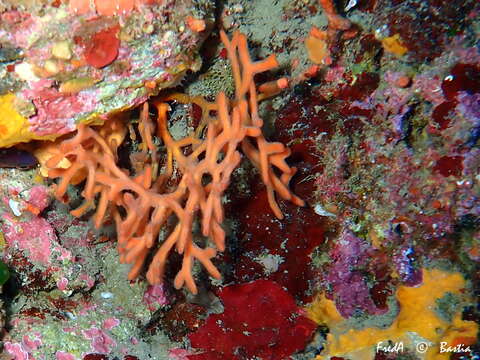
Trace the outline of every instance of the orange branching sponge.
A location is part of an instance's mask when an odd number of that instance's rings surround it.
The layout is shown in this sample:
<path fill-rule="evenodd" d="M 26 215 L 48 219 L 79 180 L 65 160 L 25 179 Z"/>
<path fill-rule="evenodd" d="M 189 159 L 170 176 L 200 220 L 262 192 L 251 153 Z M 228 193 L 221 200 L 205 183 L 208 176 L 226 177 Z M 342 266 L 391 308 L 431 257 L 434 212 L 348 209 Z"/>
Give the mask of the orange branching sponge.
<path fill-rule="evenodd" d="M 344 31 L 350 29 L 352 24 L 349 20 L 343 17 L 338 14 L 335 8 L 334 0 L 318 0 L 320 5 L 321 5 L 325 12 L 325 14 L 328 20 L 328 24 L 329 28 L 336 30 L 342 30 Z"/>
<path fill-rule="evenodd" d="M 240 114 L 244 126 L 252 126 L 258 129 L 257 136 L 245 137 L 241 143 L 241 147 L 244 153 L 255 166 L 260 170 L 264 184 L 266 185 L 269 203 L 274 213 L 281 220 L 283 215 L 275 199 L 275 192 L 284 199 L 290 201 L 302 207 L 305 203 L 288 190 L 289 181 L 296 172 L 296 168 L 289 167 L 285 160 L 290 154 L 290 150 L 280 143 L 269 143 L 261 132 L 263 122 L 258 113 L 258 102 L 256 88 L 253 78 L 255 74 L 272 69 L 278 66 L 275 56 L 273 55 L 262 61 L 252 62 L 249 55 L 246 37 L 239 32 L 235 33 L 231 42 L 223 31 L 220 36 L 227 50 L 232 67 L 236 90 L 235 95 L 235 108 Z M 278 177 L 274 171 L 274 167 L 281 171 L 282 175 Z"/>
<path fill-rule="evenodd" d="M 343 39 L 350 39 L 357 35 L 359 29 L 351 23 L 348 19 L 339 15 L 336 9 L 334 0 L 318 0 L 324 11 L 328 21 L 328 28 L 324 35 L 320 33 L 323 33 L 314 27 L 312 31 L 309 36 L 317 39 L 327 40 L 330 42 L 334 42 L 338 40 L 340 34 Z"/>
<path fill-rule="evenodd" d="M 277 218 L 284 217 L 276 201 L 276 195 L 301 206 L 305 203 L 289 190 L 288 185 L 296 170 L 288 166 L 285 160 L 290 154 L 290 150 L 280 143 L 269 143 L 261 132 L 263 122 L 258 113 L 258 99 L 256 86 L 253 79 L 255 74 L 275 68 L 278 64 L 273 55 L 262 61 L 251 62 L 245 36 L 236 31 L 231 42 L 222 31 L 221 36 L 231 62 L 236 86 L 235 98 L 229 101 L 223 92 L 219 94 L 214 104 L 197 97 L 193 98 L 179 94 L 163 99 L 197 103 L 203 110 L 203 118 L 198 130 L 186 138 L 174 140 L 168 129 L 168 103 L 161 101 L 155 102 L 158 112 L 156 123 L 148 117 L 148 105 L 144 104 L 140 118 L 139 130 L 142 140 L 142 151 L 148 160 L 142 172 L 131 176 L 117 165 L 117 149 L 127 132 L 125 123 L 118 119 L 109 120 L 98 130 L 80 124 L 77 134 L 60 145 L 61 155 L 54 155 L 47 163 L 50 177 L 61 179 L 55 190 L 57 198 L 62 198 L 72 180 L 80 175 L 87 181 L 82 194 L 86 202 L 72 213 L 79 216 L 94 206 L 98 196 L 94 221 L 97 227 L 101 226 L 109 209 L 116 224 L 120 262 L 132 264 L 129 279 L 137 277 L 142 270 L 148 255 L 154 252 L 146 274 L 147 280 L 153 284 L 162 282 L 168 254 L 174 249 L 183 256 L 183 264 L 174 281 L 175 288 L 187 287 L 192 293 L 198 292 L 191 272 L 194 261 L 198 260 L 213 278 L 220 278 L 220 273 L 212 262 L 217 252 L 225 250 L 225 232 L 222 227 L 224 212 L 221 199 L 230 182 L 231 174 L 241 161 L 241 151 L 259 170 L 267 189 L 269 203 Z M 162 140 L 167 150 L 166 162 L 162 173 L 158 174 L 160 155 L 154 140 L 155 135 Z M 174 173 L 174 166 L 182 176 L 175 189 L 171 189 L 168 184 Z M 161 229 L 167 230 L 174 220 L 173 228 L 165 239 L 158 240 Z M 201 234 L 196 234 L 193 230 L 196 220 L 201 223 Z M 58 166 L 65 157 L 72 164 L 67 168 Z M 286 86 L 285 81 L 281 81 L 278 86 Z M 264 98 L 270 94 L 259 94 Z"/>

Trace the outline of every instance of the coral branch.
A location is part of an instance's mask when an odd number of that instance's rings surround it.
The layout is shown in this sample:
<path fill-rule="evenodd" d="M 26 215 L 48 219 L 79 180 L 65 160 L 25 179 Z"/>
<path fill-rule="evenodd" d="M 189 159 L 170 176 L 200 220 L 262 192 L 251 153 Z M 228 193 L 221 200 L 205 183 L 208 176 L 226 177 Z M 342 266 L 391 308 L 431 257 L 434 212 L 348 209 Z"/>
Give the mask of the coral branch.
<path fill-rule="evenodd" d="M 61 178 L 56 190 L 56 197 L 61 198 L 74 178 L 86 179 L 85 189 L 82 194 L 86 202 L 71 213 L 77 217 L 93 206 L 98 196 L 94 222 L 97 227 L 101 226 L 109 209 L 116 224 L 120 262 L 133 264 L 128 278 L 133 279 L 139 275 L 150 252 L 155 253 L 148 267 L 146 277 L 151 284 L 162 282 L 168 255 L 174 249 L 183 256 L 182 266 L 174 281 L 175 288 L 187 287 L 193 294 L 198 291 L 191 271 L 196 259 L 213 278 L 220 278 L 220 273 L 212 261 L 218 252 L 225 250 L 225 232 L 222 227 L 224 216 L 222 197 L 230 182 L 231 175 L 241 161 L 240 148 L 247 158 L 257 167 L 267 188 L 269 204 L 278 219 L 283 217 L 274 194 L 301 206 L 305 203 L 289 190 L 288 184 L 297 169 L 289 167 L 285 160 L 291 153 L 282 143 L 268 143 L 261 131 L 263 122 L 258 113 L 257 89 L 253 80 L 255 74 L 272 69 L 278 65 L 273 55 L 262 61 L 251 62 L 245 36 L 237 32 L 231 40 L 222 32 L 221 37 L 227 49 L 237 87 L 235 99 L 230 100 L 221 92 L 213 105 L 202 99 L 176 94 L 155 103 L 158 113 L 156 124 L 148 117 L 148 105 L 144 104 L 140 117 L 139 127 L 143 156 L 147 160 L 144 170 L 133 177 L 116 165 L 117 149 L 126 134 L 126 124 L 119 119 L 107 121 L 98 131 L 80 124 L 77 134 L 72 138 L 63 142 L 60 147 L 62 155 L 52 157 L 47 164 L 51 169 L 48 176 Z M 169 106 L 165 101 L 172 99 L 182 102 L 193 102 L 201 106 L 203 115 L 200 127 L 206 131 L 197 131 L 184 139 L 174 140 L 168 129 L 168 116 Z M 157 176 L 159 153 L 154 140 L 155 134 L 162 140 L 167 150 L 165 171 Z M 182 174 L 176 189 L 167 189 L 167 180 L 172 177 L 174 166 Z M 175 220 L 174 230 L 162 241 L 158 241 L 160 230 L 169 226 Z M 57 167 L 65 157 L 72 165 L 66 169 Z M 201 235 L 192 231 L 197 220 L 201 225 Z M 211 110 L 216 111 L 216 117 L 210 115 Z"/>

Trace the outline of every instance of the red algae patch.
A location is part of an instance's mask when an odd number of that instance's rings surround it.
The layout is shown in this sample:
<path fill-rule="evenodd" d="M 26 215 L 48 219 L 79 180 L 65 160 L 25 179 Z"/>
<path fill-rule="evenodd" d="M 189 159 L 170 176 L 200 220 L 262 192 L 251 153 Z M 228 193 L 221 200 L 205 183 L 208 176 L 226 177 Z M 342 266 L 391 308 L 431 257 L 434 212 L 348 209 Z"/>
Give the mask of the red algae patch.
<path fill-rule="evenodd" d="M 460 177 L 462 173 L 463 167 L 463 156 L 442 156 L 436 163 L 433 170 L 438 172 L 442 175 L 446 177 L 451 176 Z"/>
<path fill-rule="evenodd" d="M 457 95 L 461 91 L 465 91 L 471 93 L 475 93 L 480 92 L 480 69 L 477 65 L 471 64 L 466 64 L 460 63 L 451 68 L 450 75 L 446 77 L 442 83 L 441 87 L 443 92 L 445 96 L 448 100 L 453 100 Z"/>
<path fill-rule="evenodd" d="M 93 36 L 91 44 L 87 48 L 84 55 L 86 62 L 90 65 L 100 69 L 110 64 L 117 58 L 120 44 L 118 37 L 119 26 L 113 26 L 113 27 L 100 31 Z"/>
<path fill-rule="evenodd" d="M 296 209 L 288 203 L 282 204 L 286 216 L 282 223 L 275 220 L 268 210 L 267 195 L 265 189 L 254 189 L 250 199 L 235 198 L 237 217 L 242 220 L 239 226 L 237 234 L 240 241 L 234 253 L 224 255 L 230 257 L 233 264 L 233 279 L 237 282 L 243 282 L 253 280 L 265 276 L 286 288 L 297 299 L 304 302 L 309 301 L 310 283 L 316 276 L 315 272 L 311 267 L 311 253 L 325 241 L 325 220 L 316 214 L 312 209 L 304 208 Z M 313 187 L 313 183 L 308 183 L 305 190 Z"/>
<path fill-rule="evenodd" d="M 454 111 L 458 101 L 447 101 L 442 103 L 435 107 L 433 111 L 432 116 L 433 120 L 438 124 L 440 130 L 443 130 L 447 128 L 451 125 L 451 122 L 455 115 Z"/>
<path fill-rule="evenodd" d="M 291 295 L 275 282 L 267 280 L 258 280 L 251 283 L 229 286 L 222 289 L 219 294 L 225 309 L 223 313 L 210 315 L 204 325 L 196 332 L 189 336 L 193 348 L 205 350 L 202 354 L 188 356 L 188 360 L 241 359 L 251 358 L 274 359 L 286 359 L 292 354 L 304 348 L 310 339 L 316 327 L 315 323 L 304 316 Z"/>

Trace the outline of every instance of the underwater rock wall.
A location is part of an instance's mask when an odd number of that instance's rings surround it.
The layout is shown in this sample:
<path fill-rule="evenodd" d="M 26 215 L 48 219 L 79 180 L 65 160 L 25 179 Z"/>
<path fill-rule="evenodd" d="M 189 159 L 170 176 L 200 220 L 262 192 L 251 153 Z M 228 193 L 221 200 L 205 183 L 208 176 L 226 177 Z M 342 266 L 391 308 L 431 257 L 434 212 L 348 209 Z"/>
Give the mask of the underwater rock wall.
<path fill-rule="evenodd" d="M 369 0 L 365 1 L 290 0 L 196 1 L 114 1 L 110 7 L 95 1 L 0 1 L 0 146 L 12 148 L 0 150 L 0 227 L 2 300 L 5 309 L 2 356 L 6 359 L 107 360 L 189 359 L 202 360 L 231 359 L 478 359 L 480 228 L 480 96 L 479 3 L 472 1 Z M 174 278 L 182 267 L 183 254 L 177 246 L 170 252 L 161 284 L 149 284 L 141 270 L 138 280 L 126 280 L 131 266 L 118 263 L 116 217 L 126 215 L 120 210 L 107 210 L 102 228 L 94 228 L 95 196 L 80 218 L 69 213 L 84 201 L 87 173 L 78 173 L 59 200 L 55 198 L 55 181 L 49 177 L 49 159 L 58 155 L 59 144 L 84 121 L 114 144 L 116 166 L 140 184 L 149 165 L 160 174 L 168 168 L 168 147 L 156 127 L 157 107 L 139 111 L 137 104 L 167 102 L 171 108 L 166 123 L 173 140 L 207 137 L 208 128 L 218 127 L 214 99 L 222 91 L 232 100 L 239 89 L 229 53 L 219 34 L 222 28 L 230 37 L 237 29 L 246 35 L 252 60 L 264 60 L 274 53 L 279 67 L 254 75 L 265 139 L 291 149 L 285 168 L 298 170 L 286 183 L 290 192 L 305 201 L 305 206 L 276 198 L 283 218 L 276 217 L 262 167 L 240 146 L 241 160 L 219 193 L 224 217 L 219 222 L 225 234 L 225 249 L 211 260 L 222 276 L 214 280 L 196 261 L 190 268 L 199 293 L 175 289 Z M 191 223 L 192 243 L 206 246 L 210 244 L 202 232 L 202 216 L 197 216 Z M 167 192 L 177 190 L 185 170 L 174 162 L 170 178 L 163 185 Z M 178 220 L 172 216 L 154 239 L 161 245 L 174 230 Z M 109 137 L 97 126 L 114 118 L 126 126 Z M 56 165 L 66 173 L 76 159 L 69 156 Z M 209 176 L 199 181 L 208 193 Z M 228 102 L 228 111 L 237 108 L 239 102 Z M 282 177 L 277 167 L 269 176 Z M 181 148 L 186 157 L 195 149 Z M 219 149 L 219 162 L 227 156 Z M 145 141 L 150 130 L 152 142 Z"/>

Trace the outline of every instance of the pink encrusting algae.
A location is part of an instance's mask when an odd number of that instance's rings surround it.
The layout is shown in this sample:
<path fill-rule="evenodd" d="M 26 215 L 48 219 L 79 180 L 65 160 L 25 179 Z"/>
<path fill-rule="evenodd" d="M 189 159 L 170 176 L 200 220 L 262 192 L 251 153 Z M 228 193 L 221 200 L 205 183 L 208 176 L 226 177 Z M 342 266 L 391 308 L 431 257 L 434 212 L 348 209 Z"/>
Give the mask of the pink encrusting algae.
<path fill-rule="evenodd" d="M 143 300 L 147 307 L 151 311 L 156 311 L 160 307 L 168 304 L 167 296 L 166 296 L 164 284 L 158 284 L 154 285 L 149 285 L 143 296 Z"/>
<path fill-rule="evenodd" d="M 55 360 L 76 360 L 75 356 L 69 353 L 61 351 L 57 351 L 55 354 Z"/>
<path fill-rule="evenodd" d="M 8 354 L 9 354 L 14 357 L 15 360 L 29 360 L 29 356 L 27 350 L 23 349 L 21 344 L 19 343 L 12 343 L 8 341 L 4 343 L 4 348 Z"/>
<path fill-rule="evenodd" d="M 45 219 L 39 217 L 35 217 L 25 222 L 18 222 L 11 216 L 5 215 L 3 224 L 1 229 L 9 246 L 25 251 L 29 254 L 29 258 L 34 261 L 45 265 L 49 264 L 51 260 L 50 257 L 53 247 L 56 246 L 56 237 L 53 229 Z"/>
<path fill-rule="evenodd" d="M 111 351 L 112 348 L 116 346 L 116 342 L 104 331 L 95 327 L 91 327 L 90 329 L 86 330 L 82 330 L 82 333 L 86 338 L 91 340 L 91 350 L 96 353 L 107 354 Z"/>

